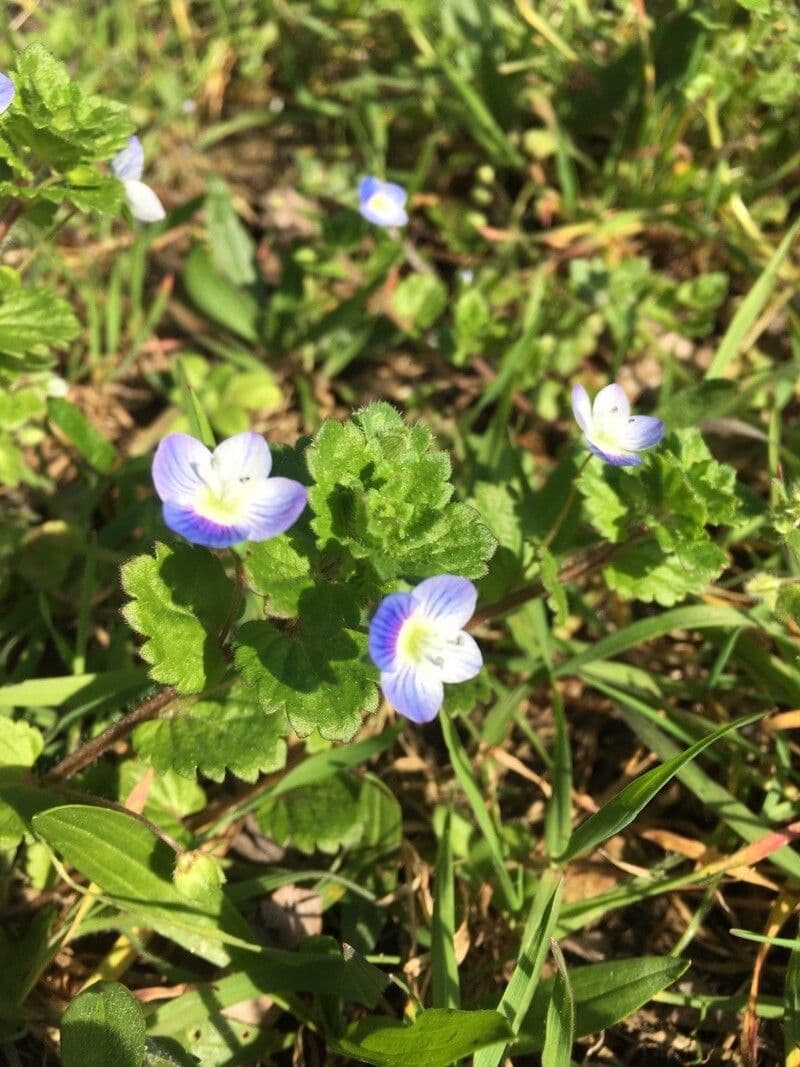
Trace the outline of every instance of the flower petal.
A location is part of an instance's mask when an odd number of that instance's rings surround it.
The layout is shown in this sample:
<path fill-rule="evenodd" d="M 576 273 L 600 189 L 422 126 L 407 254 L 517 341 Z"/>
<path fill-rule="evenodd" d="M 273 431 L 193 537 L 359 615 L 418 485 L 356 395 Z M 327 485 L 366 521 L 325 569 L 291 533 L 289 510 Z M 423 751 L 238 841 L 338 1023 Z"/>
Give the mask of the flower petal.
<path fill-rule="evenodd" d="M 0 73 L 0 114 L 6 111 L 12 102 L 14 98 L 16 90 L 13 82 L 7 75 Z"/>
<path fill-rule="evenodd" d="M 191 542 L 208 548 L 226 548 L 247 540 L 247 531 L 240 526 L 230 526 L 217 523 L 194 510 L 191 505 L 179 504 L 168 501 L 163 504 L 163 516 L 165 524 L 172 530 Z"/>
<path fill-rule="evenodd" d="M 254 485 L 250 499 L 243 509 L 241 523 L 247 527 L 247 541 L 263 541 L 282 533 L 294 524 L 306 506 L 308 489 L 299 482 L 281 477 L 272 477 Z"/>
<path fill-rule="evenodd" d="M 447 641 L 442 657 L 441 676 L 443 682 L 450 683 L 457 683 L 466 681 L 476 676 L 479 672 L 483 664 L 482 654 L 478 645 L 470 635 L 462 631 L 454 639 Z"/>
<path fill-rule="evenodd" d="M 141 178 L 143 171 L 144 158 L 142 145 L 138 137 L 133 134 L 128 140 L 127 146 L 118 153 L 111 161 L 111 168 L 115 176 L 122 181 L 137 181 Z"/>
<path fill-rule="evenodd" d="M 621 451 L 617 452 L 605 451 L 596 445 L 587 438 L 586 443 L 592 453 L 607 462 L 614 466 L 637 466 L 642 463 L 642 459 L 638 454 Z"/>
<path fill-rule="evenodd" d="M 477 601 L 477 591 L 472 582 L 465 578 L 449 575 L 439 575 L 422 581 L 412 591 L 412 595 L 425 618 L 436 621 L 444 627 L 453 630 L 461 630 L 474 613 Z"/>
<path fill-rule="evenodd" d="M 166 216 L 166 212 L 160 200 L 154 191 L 146 184 L 137 180 L 124 180 L 124 187 L 127 201 L 134 218 L 142 222 L 148 223 L 162 221 Z"/>
<path fill-rule="evenodd" d="M 212 459 L 212 463 L 221 480 L 241 482 L 259 479 L 266 479 L 271 471 L 272 459 L 267 442 L 260 434 L 246 430 L 223 441 L 215 448 Z"/>
<path fill-rule="evenodd" d="M 435 718 L 443 703 L 444 693 L 442 681 L 430 672 L 409 667 L 403 667 L 395 672 L 381 672 L 380 684 L 386 698 L 397 711 L 408 719 L 420 724 L 430 722 Z"/>
<path fill-rule="evenodd" d="M 664 423 L 656 417 L 650 416 L 631 416 L 620 437 L 620 443 L 626 450 L 637 451 L 654 446 L 660 442 L 664 434 Z"/>
<path fill-rule="evenodd" d="M 363 217 L 373 224 L 384 227 L 405 225 L 409 220 L 405 207 L 408 194 L 403 187 L 395 183 L 385 182 L 373 177 L 366 177 L 359 184 L 359 210 Z"/>
<path fill-rule="evenodd" d="M 630 414 L 630 404 L 624 389 L 616 383 L 612 383 L 599 391 L 595 398 L 592 409 L 593 419 L 598 422 L 614 421 L 618 419 L 627 419 Z"/>
<path fill-rule="evenodd" d="M 184 433 L 171 433 L 160 442 L 153 459 L 152 474 L 156 492 L 163 501 L 183 505 L 190 504 L 207 480 L 210 469 L 211 453 L 199 440 Z"/>
<path fill-rule="evenodd" d="M 580 385 L 574 385 L 572 391 L 572 408 L 575 419 L 580 429 L 585 433 L 589 432 L 592 418 L 592 412 L 591 403 L 586 389 Z"/>
<path fill-rule="evenodd" d="M 367 201 L 378 191 L 382 183 L 379 179 L 373 176 L 365 176 L 359 181 L 358 190 L 359 202 L 362 206 Z"/>
<path fill-rule="evenodd" d="M 398 637 L 403 624 L 417 609 L 417 603 L 409 592 L 401 592 L 388 595 L 382 600 L 373 616 L 369 626 L 369 654 L 376 666 L 383 671 L 390 672 L 396 667 L 396 649 Z"/>

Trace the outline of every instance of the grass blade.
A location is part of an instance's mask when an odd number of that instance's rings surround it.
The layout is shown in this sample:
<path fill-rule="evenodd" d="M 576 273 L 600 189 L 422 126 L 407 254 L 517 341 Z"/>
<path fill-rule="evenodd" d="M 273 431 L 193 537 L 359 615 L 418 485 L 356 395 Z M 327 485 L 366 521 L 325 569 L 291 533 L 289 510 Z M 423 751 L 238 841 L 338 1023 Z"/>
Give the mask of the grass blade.
<path fill-rule="evenodd" d="M 551 941 L 551 948 L 557 967 L 551 1000 L 548 1007 L 545 1034 L 545 1040 L 542 1052 L 542 1067 L 570 1067 L 575 1025 L 575 1005 L 565 961 L 557 941 Z"/>
<path fill-rule="evenodd" d="M 527 920 L 516 966 L 498 1006 L 498 1011 L 508 1020 L 515 1035 L 519 1033 L 534 996 L 560 909 L 563 882 L 553 871 L 546 871 L 542 876 Z M 507 1046 L 498 1044 L 482 1050 L 474 1057 L 474 1067 L 498 1067 L 506 1051 Z"/>
<path fill-rule="evenodd" d="M 431 953 L 432 957 L 432 1003 L 435 1008 L 460 1008 L 459 974 L 454 945 L 455 923 L 455 907 L 451 826 L 451 813 L 448 809 L 444 811 L 438 836 L 438 843 L 436 859 Z"/>
<path fill-rule="evenodd" d="M 439 717 L 443 736 L 449 755 L 451 764 L 461 787 L 470 804 L 479 827 L 489 847 L 491 858 L 500 885 L 512 910 L 517 911 L 521 908 L 521 900 L 505 866 L 502 844 L 472 772 L 469 759 L 462 745 L 452 722 L 446 714 L 442 713 Z"/>
<path fill-rule="evenodd" d="M 773 254 L 763 271 L 738 308 L 706 373 L 706 380 L 721 377 L 738 353 L 746 337 L 765 305 L 776 282 L 780 269 L 800 231 L 800 220 L 787 233 Z"/>
<path fill-rule="evenodd" d="M 761 718 L 760 712 L 724 725 L 657 767 L 641 775 L 624 788 L 597 812 L 580 825 L 572 835 L 568 847 L 559 860 L 566 862 L 594 848 L 628 826 L 665 785 L 699 754 L 726 734 L 734 730 L 743 728 Z"/>

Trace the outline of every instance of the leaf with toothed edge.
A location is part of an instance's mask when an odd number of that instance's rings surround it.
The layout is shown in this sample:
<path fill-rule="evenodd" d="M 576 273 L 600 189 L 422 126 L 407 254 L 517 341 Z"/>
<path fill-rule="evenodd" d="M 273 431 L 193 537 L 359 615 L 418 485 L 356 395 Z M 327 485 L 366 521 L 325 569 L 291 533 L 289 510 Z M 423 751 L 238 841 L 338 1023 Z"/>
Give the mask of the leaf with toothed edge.
<path fill-rule="evenodd" d="M 285 712 L 293 729 L 303 737 L 316 729 L 328 740 L 349 740 L 360 726 L 363 716 L 377 708 L 377 671 L 368 660 L 366 635 L 355 628 L 359 625 L 358 605 L 353 593 L 344 586 L 328 584 L 316 586 L 303 592 L 298 601 L 298 617 L 280 626 L 266 621 L 247 622 L 239 628 L 236 637 L 235 664 L 263 710 L 270 713 Z"/>
<path fill-rule="evenodd" d="M 132 628 L 146 638 L 139 655 L 150 665 L 150 673 L 154 680 L 174 687 L 183 694 L 201 692 L 223 675 L 224 663 L 218 637 L 229 620 L 234 600 L 234 589 L 219 560 L 205 549 L 180 543 L 170 546 L 158 542 L 155 548 L 155 556 L 141 555 L 122 565 L 121 576 L 122 587 L 132 600 L 123 610 L 123 615 Z"/>

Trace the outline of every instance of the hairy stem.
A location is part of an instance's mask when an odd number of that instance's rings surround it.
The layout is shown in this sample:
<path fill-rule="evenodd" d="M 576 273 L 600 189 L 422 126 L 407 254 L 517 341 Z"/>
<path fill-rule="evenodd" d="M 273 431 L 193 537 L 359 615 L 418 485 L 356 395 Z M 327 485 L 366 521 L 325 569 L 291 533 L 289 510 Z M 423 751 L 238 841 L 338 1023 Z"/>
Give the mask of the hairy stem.
<path fill-rule="evenodd" d="M 128 736 L 138 724 L 156 718 L 178 695 L 174 687 L 166 687 L 144 701 L 120 719 L 113 723 L 98 735 L 90 740 L 59 762 L 45 775 L 44 780 L 49 783 L 63 782 L 94 761 L 117 742 Z"/>

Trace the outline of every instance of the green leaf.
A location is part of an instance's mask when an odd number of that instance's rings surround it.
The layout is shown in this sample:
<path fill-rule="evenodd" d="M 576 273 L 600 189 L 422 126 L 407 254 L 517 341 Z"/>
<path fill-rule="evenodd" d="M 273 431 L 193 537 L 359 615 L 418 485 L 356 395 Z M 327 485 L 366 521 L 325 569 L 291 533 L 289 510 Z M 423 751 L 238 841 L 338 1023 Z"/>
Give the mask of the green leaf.
<path fill-rule="evenodd" d="M 452 502 L 451 467 L 447 454 L 435 448 L 431 433 L 422 426 L 407 427 L 400 416 L 389 404 L 375 403 L 357 413 L 345 424 L 330 420 L 323 425 L 306 457 L 314 481 L 308 498 L 315 515 L 312 525 L 321 547 L 339 543 L 358 559 L 368 558 L 380 575 L 387 579 L 401 576 L 419 578 L 445 572 L 480 578 L 495 547 L 494 537 L 473 508 Z"/>
<path fill-rule="evenodd" d="M 668 957 L 645 956 L 602 963 L 570 969 L 569 977 L 575 1008 L 575 1039 L 598 1032 L 612 1026 L 637 1010 L 655 995 L 680 978 L 689 966 L 689 961 Z M 553 997 L 555 979 L 551 977 L 540 982 L 521 1028 L 519 1051 L 527 1053 L 542 1048 L 549 1006 Z"/>
<path fill-rule="evenodd" d="M 113 1064 L 117 1067 L 142 1067 L 145 1051 L 145 1023 L 143 1011 L 137 999 L 123 986 L 116 982 L 99 982 L 80 993 L 67 1008 L 61 1020 L 61 1055 L 65 1067 L 108 1067 Z"/>
<path fill-rule="evenodd" d="M 0 767 L 12 767 L 31 768 L 43 749 L 43 740 L 39 731 L 24 721 L 16 721 L 4 716 L 0 716 Z"/>
<path fill-rule="evenodd" d="M 63 172 L 80 164 L 108 160 L 125 145 L 133 129 L 126 107 L 99 96 L 86 94 L 78 82 L 71 79 L 68 70 L 39 44 L 32 44 L 17 56 L 15 83 L 17 94 L 14 103 L 4 117 L 3 134 L 12 144 L 29 152 L 39 165 L 50 165 Z"/>
<path fill-rule="evenodd" d="M 189 1053 L 174 1039 L 167 1037 L 148 1037 L 146 1041 L 146 1049 L 142 1067 L 193 1067 L 202 1062 L 197 1057 Z"/>
<path fill-rule="evenodd" d="M 679 552 L 663 551 L 656 542 L 647 540 L 630 544 L 603 568 L 603 575 L 608 587 L 626 598 L 657 603 L 665 607 L 670 607 L 701 591 L 711 582 L 718 577 L 728 564 L 728 557 L 721 548 L 709 540 L 695 541 L 682 545 Z"/>
<path fill-rule="evenodd" d="M 443 818 L 437 832 L 437 848 L 435 869 L 434 902 L 431 931 L 432 997 L 434 1008 L 459 1008 L 460 996 L 458 967 L 455 954 L 454 939 L 456 929 L 453 860 L 451 834 L 451 809 L 437 809 Z"/>
<path fill-rule="evenodd" d="M 151 665 L 150 674 L 156 681 L 173 686 L 181 693 L 199 693 L 221 677 L 225 663 L 217 640 L 231 614 L 234 591 L 219 560 L 205 549 L 180 543 L 170 547 L 160 543 L 155 546 L 155 556 L 142 555 L 131 560 L 121 568 L 122 587 L 132 600 L 122 611 L 130 626 L 147 639 L 139 651 L 142 658 Z"/>
<path fill-rule="evenodd" d="M 59 429 L 91 467 L 101 473 L 108 473 L 120 460 L 116 449 L 76 406 L 62 398 L 49 398 L 47 404 L 48 415 L 52 424 Z"/>
<path fill-rule="evenodd" d="M 257 811 L 256 818 L 263 833 L 281 845 L 292 844 L 303 853 L 310 854 L 316 851 L 333 854 L 343 848 L 355 845 L 361 839 L 363 828 L 360 819 L 359 782 L 344 774 L 331 777 L 319 783 L 303 787 L 269 800 Z"/>
<path fill-rule="evenodd" d="M 252 944 L 253 938 L 245 922 L 221 890 L 213 901 L 199 903 L 180 893 L 173 883 L 176 855 L 170 847 L 140 820 L 128 813 L 94 806 L 73 804 L 57 807 L 34 816 L 32 822 L 35 831 L 69 863 L 108 894 L 121 910 L 132 912 L 141 925 L 147 926 L 195 954 L 214 963 L 225 965 L 232 959 L 225 942 L 244 948 Z"/>
<path fill-rule="evenodd" d="M 430 327 L 443 311 L 447 303 L 447 291 L 443 283 L 433 274 L 414 273 L 404 278 L 393 293 L 392 306 L 394 313 L 409 333 L 417 333 Z"/>
<path fill-rule="evenodd" d="M 498 1012 L 509 1021 L 512 1036 L 516 1036 L 520 1031 L 536 990 L 559 912 L 564 882 L 552 871 L 545 871 L 540 880 L 526 921 L 516 965 L 498 1006 Z M 475 1056 L 474 1067 L 497 1067 L 506 1052 L 506 1045 L 499 1043 L 486 1048 Z"/>
<path fill-rule="evenodd" d="M 160 773 L 171 771 L 190 779 L 198 772 L 220 783 L 228 771 L 248 782 L 254 782 L 262 772 L 273 772 L 284 766 L 286 755 L 285 735 L 289 729 L 283 714 L 267 715 L 250 692 L 242 683 L 236 683 L 225 696 L 201 700 L 162 719 L 144 723 L 136 729 L 134 740 L 138 754 Z"/>
<path fill-rule="evenodd" d="M 711 379 L 723 376 L 733 360 L 739 353 L 743 343 L 766 304 L 778 278 L 781 266 L 788 255 L 800 231 L 800 219 L 792 226 L 774 252 L 761 274 L 740 305 L 729 326 L 706 373 L 706 378 Z"/>
<path fill-rule="evenodd" d="M 596 847 L 628 826 L 668 782 L 674 777 L 693 759 L 711 745 L 731 731 L 743 728 L 762 716 L 760 712 L 724 725 L 696 742 L 687 749 L 632 781 L 573 832 L 567 849 L 559 858 L 560 863 L 564 863 Z"/>
<path fill-rule="evenodd" d="M 592 524 L 603 537 L 624 545 L 604 570 L 609 586 L 625 595 L 670 606 L 691 593 L 698 593 L 727 566 L 727 556 L 711 539 L 708 526 L 733 525 L 739 517 L 735 470 L 714 460 L 698 431 L 689 428 L 669 435 L 658 449 L 649 454 L 642 467 L 633 472 L 598 462 L 588 463 L 577 484 L 585 499 L 585 509 Z M 642 541 L 640 530 L 645 527 L 650 536 Z"/>
<path fill-rule="evenodd" d="M 784 989 L 784 1043 L 787 1067 L 795 1067 L 800 1047 L 800 947 L 795 947 L 791 951 L 787 968 Z"/>
<path fill-rule="evenodd" d="M 51 349 L 64 347 L 80 333 L 80 326 L 69 304 L 48 289 L 26 288 L 13 288 L 0 294 L 0 353 L 19 361 L 27 355 L 34 357 L 44 366 Z"/>
<path fill-rule="evenodd" d="M 444 713 L 439 718 L 443 736 L 453 770 L 468 801 L 488 847 L 499 885 L 506 897 L 509 906 L 514 910 L 518 910 L 521 906 L 520 896 L 505 866 L 504 850 L 501 840 L 474 776 L 468 756 L 462 745 L 455 726 L 448 714 Z"/>
<path fill-rule="evenodd" d="M 206 802 L 205 793 L 196 783 L 169 770 L 164 770 L 152 779 L 142 815 L 154 824 L 167 832 L 175 841 L 188 846 L 191 842 L 191 835 L 181 821 L 188 815 L 202 811 Z M 147 765 L 141 760 L 128 759 L 119 765 L 119 776 L 116 800 L 123 803 L 147 771 Z"/>
<path fill-rule="evenodd" d="M 255 298 L 235 286 L 217 271 L 212 256 L 200 245 L 195 245 L 189 254 L 184 267 L 183 280 L 190 297 L 199 310 L 214 322 L 226 328 L 247 342 L 254 343 L 258 342 L 258 328 L 259 307 Z"/>
<path fill-rule="evenodd" d="M 265 712 L 285 712 L 293 729 L 303 737 L 316 729 L 328 740 L 347 740 L 357 731 L 364 715 L 375 710 L 377 703 L 377 672 L 367 659 L 366 636 L 355 628 L 359 625 L 358 606 L 352 593 L 344 587 L 330 584 L 306 590 L 300 597 L 298 618 L 282 629 L 266 621 L 246 622 L 236 633 L 235 663 Z"/>
<path fill-rule="evenodd" d="M 43 749 L 43 739 L 39 731 L 23 721 L 16 721 L 4 716 L 0 716 L 0 768 L 6 769 L 2 776 L 2 785 L 6 788 L 16 782 L 21 782 L 25 769 L 32 767 Z M 17 845 L 26 832 L 25 822 L 17 810 L 4 799 L 0 799 L 0 850 L 11 849 Z"/>
<path fill-rule="evenodd" d="M 313 586 L 312 562 L 315 552 L 313 539 L 294 528 L 290 533 L 282 534 L 265 541 L 249 544 L 244 559 L 244 572 L 247 585 L 255 592 L 267 598 L 267 607 L 271 614 L 283 617 L 292 617 L 298 614 L 301 595 Z"/>
<path fill-rule="evenodd" d="M 254 242 L 240 220 L 233 206 L 230 190 L 224 181 L 213 175 L 208 180 L 208 190 L 204 202 L 207 232 L 215 266 L 234 286 L 245 286 L 253 283 L 258 279 L 253 263 L 255 247 Z"/>
<path fill-rule="evenodd" d="M 406 1067 L 410 1063 L 423 1064 L 427 1067 L 444 1067 L 492 1043 L 507 1040 L 511 1035 L 509 1025 L 498 1012 L 431 1009 L 419 1013 L 414 1022 L 408 1025 L 387 1016 L 370 1016 L 349 1025 L 339 1039 L 331 1043 L 333 1048 L 341 1054 L 380 1067 Z"/>
<path fill-rule="evenodd" d="M 551 999 L 548 1006 L 545 1031 L 545 1039 L 542 1054 L 542 1067 L 571 1067 L 571 1052 L 574 1039 L 575 1019 L 574 999 L 565 963 L 558 946 L 554 943 L 553 949 L 558 967 L 554 981 Z"/>

